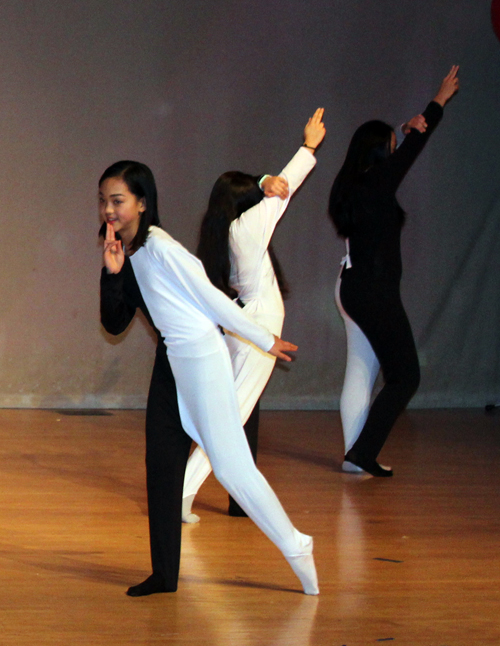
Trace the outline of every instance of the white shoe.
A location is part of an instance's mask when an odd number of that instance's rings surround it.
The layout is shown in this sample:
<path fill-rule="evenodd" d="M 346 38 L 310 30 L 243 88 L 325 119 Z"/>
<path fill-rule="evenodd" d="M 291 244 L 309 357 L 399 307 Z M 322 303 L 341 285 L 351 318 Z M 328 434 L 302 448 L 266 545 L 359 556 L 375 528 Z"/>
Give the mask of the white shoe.
<path fill-rule="evenodd" d="M 360 467 L 348 461 L 344 460 L 341 467 L 341 470 L 346 473 L 359 474 L 366 474 L 367 472 Z M 378 465 L 383 469 L 387 471 L 391 471 L 393 467 L 382 465 Z"/>
<path fill-rule="evenodd" d="M 340 469 L 344 472 L 348 473 L 361 474 L 366 473 L 362 468 L 348 461 L 344 460 Z"/>

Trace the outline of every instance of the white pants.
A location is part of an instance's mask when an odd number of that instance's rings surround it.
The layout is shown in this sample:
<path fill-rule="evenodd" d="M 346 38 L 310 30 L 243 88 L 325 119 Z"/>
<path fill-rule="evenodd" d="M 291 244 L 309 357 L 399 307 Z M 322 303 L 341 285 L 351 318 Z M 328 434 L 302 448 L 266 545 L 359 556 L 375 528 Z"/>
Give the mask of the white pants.
<path fill-rule="evenodd" d="M 369 412 L 371 396 L 375 380 L 379 371 L 380 365 L 370 343 L 360 328 L 347 314 L 342 306 L 340 299 L 340 288 L 341 280 L 340 275 L 336 283 L 335 296 L 336 303 L 345 325 L 347 341 L 347 361 L 343 388 L 340 401 L 340 410 L 346 453 L 350 450 L 358 438 L 364 426 Z"/>
<path fill-rule="evenodd" d="M 227 332 L 224 339 L 230 352 L 233 374 L 240 411 L 240 422 L 244 425 L 247 421 L 270 378 L 275 364 L 275 357 L 264 352 L 251 343 Z M 203 450 L 198 446 L 193 452 L 188 461 L 185 475 L 183 496 L 196 495 L 201 486 L 213 469 L 209 460 Z M 275 318 L 270 326 L 268 322 L 256 321 L 262 324 L 275 334 L 280 336 L 283 320 L 280 316 Z"/>
<path fill-rule="evenodd" d="M 243 430 L 229 353 L 221 334 L 215 329 L 198 342 L 186 344 L 186 357 L 176 348 L 174 353 L 169 352 L 169 359 L 176 382 L 180 415 L 184 429 L 205 451 L 212 465 L 215 476 L 255 523 L 286 556 L 303 555 L 311 539 L 294 528 L 277 497 L 264 477 L 258 470 L 254 462 Z"/>

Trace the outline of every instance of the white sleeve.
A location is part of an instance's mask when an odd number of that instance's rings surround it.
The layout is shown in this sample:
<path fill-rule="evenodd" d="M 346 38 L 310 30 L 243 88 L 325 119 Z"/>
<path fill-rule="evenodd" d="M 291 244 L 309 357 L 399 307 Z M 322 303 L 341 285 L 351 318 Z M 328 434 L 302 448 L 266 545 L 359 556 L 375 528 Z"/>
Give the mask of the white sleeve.
<path fill-rule="evenodd" d="M 162 247 L 156 246 L 154 253 L 155 259 L 162 264 L 178 291 L 183 294 L 192 302 L 212 321 L 250 341 L 266 352 L 270 350 L 275 341 L 273 334 L 263 327 L 253 322 L 238 305 L 212 284 L 208 278 L 201 262 L 184 248 L 180 245 L 164 251 Z"/>
<path fill-rule="evenodd" d="M 398 148 L 404 140 L 406 136 L 404 132 L 403 131 L 403 126 L 406 124 L 404 123 L 395 129 L 396 141 L 396 148 Z"/>
<path fill-rule="evenodd" d="M 244 238 L 250 235 L 254 241 L 258 241 L 263 248 L 267 248 L 279 220 L 285 211 L 292 196 L 316 164 L 316 158 L 308 149 L 301 147 L 279 175 L 287 180 L 289 187 L 289 196 L 284 200 L 278 197 L 265 197 L 256 205 L 244 213 L 231 224 L 231 234 L 235 240 L 239 240 L 240 236 Z"/>

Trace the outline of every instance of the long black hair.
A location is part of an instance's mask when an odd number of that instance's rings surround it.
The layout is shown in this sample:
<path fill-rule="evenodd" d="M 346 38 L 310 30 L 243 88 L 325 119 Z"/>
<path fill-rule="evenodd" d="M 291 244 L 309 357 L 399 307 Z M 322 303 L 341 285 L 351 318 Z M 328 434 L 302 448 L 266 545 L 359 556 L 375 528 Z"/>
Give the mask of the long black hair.
<path fill-rule="evenodd" d="M 146 209 L 141 215 L 138 230 L 131 244 L 131 251 L 135 251 L 144 245 L 148 236 L 148 230 L 151 225 L 161 227 L 158 212 L 158 203 L 156 183 L 152 172 L 148 166 L 139 162 L 127 160 L 122 160 L 113 164 L 106 169 L 99 180 L 99 187 L 107 178 L 119 178 L 123 180 L 130 192 L 138 198 L 144 200 Z M 105 232 L 105 222 L 99 233 Z"/>
<path fill-rule="evenodd" d="M 199 241 L 196 254 L 203 264 L 209 278 L 213 284 L 231 298 L 235 298 L 239 295 L 229 284 L 230 273 L 229 236 L 230 224 L 243 213 L 260 202 L 263 198 L 263 194 L 258 184 L 258 178 L 238 171 L 229 171 L 220 176 L 214 185 L 210 195 L 208 208 L 202 220 L 200 230 Z M 288 291 L 279 262 L 270 244 L 268 250 L 281 293 L 285 297 Z"/>
<path fill-rule="evenodd" d="M 343 237 L 348 237 L 354 224 L 356 205 L 357 189 L 362 185 L 364 173 L 369 169 L 387 158 L 391 153 L 391 144 L 393 128 L 384 122 L 377 120 L 373 120 L 365 123 L 356 130 L 349 145 L 345 160 L 333 183 L 330 195 L 328 212 L 339 235 Z M 404 217 L 404 211 L 396 202 L 402 221 Z"/>

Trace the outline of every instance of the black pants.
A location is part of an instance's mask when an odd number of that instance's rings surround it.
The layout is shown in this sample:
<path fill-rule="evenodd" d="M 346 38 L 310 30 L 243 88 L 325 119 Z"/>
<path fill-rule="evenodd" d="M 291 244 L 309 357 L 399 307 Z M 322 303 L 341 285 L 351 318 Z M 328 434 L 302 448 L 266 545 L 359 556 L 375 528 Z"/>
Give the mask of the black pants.
<path fill-rule="evenodd" d="M 352 450 L 371 459 L 376 459 L 398 417 L 405 408 L 419 386 L 420 372 L 417 353 L 410 325 L 400 297 L 399 282 L 392 283 L 369 281 L 353 277 L 350 270 L 344 270 L 340 288 L 340 300 L 347 314 L 359 327 L 368 339 L 379 362 L 384 380 L 384 386 L 373 402 L 363 429 Z"/>
<path fill-rule="evenodd" d="M 182 496 L 186 465 L 192 440 L 183 430 L 178 409 L 176 386 L 164 346 L 159 346 L 153 370 L 148 397 L 146 416 L 146 464 L 151 556 L 153 572 L 161 572 L 169 591 L 176 591 L 180 564 Z"/>

